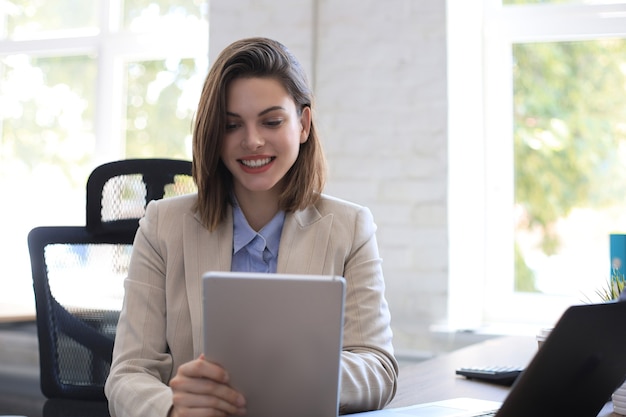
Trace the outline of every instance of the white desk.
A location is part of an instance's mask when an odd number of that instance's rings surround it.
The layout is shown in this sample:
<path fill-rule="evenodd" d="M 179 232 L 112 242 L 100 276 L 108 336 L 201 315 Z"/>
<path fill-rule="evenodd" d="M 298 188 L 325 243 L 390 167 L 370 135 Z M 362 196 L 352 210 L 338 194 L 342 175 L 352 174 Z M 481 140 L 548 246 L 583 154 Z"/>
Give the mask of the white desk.
<path fill-rule="evenodd" d="M 0 323 L 22 322 L 29 321 L 35 321 L 35 317 L 36 315 L 34 303 L 31 305 L 20 304 L 6 303 L 2 302 L 4 303 L 0 303 Z"/>

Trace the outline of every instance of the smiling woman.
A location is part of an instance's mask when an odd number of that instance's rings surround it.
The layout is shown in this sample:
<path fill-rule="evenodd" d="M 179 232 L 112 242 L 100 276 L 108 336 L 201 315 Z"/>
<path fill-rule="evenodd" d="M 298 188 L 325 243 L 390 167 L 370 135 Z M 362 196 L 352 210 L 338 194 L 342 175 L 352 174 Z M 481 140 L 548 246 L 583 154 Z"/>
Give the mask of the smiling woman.
<path fill-rule="evenodd" d="M 0 284 L 5 290 L 0 295 L 0 302 L 8 301 L 33 306 L 33 299 L 26 243 L 27 232 L 36 225 L 84 224 L 85 185 L 89 172 L 100 163 L 127 157 L 161 157 L 190 159 L 190 129 L 192 114 L 207 65 L 208 29 L 206 2 L 199 0 L 186 0 L 177 2 L 132 0 L 106 0 L 79 3 L 68 0 L 48 0 L 39 2 L 13 0 L 3 2 L 0 11 L 0 187 L 3 198 L 19 196 L 19 205 L 0 205 L 0 254 L 13 262 L 3 266 Z"/>
<path fill-rule="evenodd" d="M 239 78 L 230 82 L 227 93 L 227 112 L 229 119 L 221 153 L 222 161 L 232 174 L 234 181 L 234 189 L 242 206 L 259 207 L 253 202 L 260 197 L 266 199 L 273 196 L 277 204 L 285 182 L 283 179 L 298 157 L 301 144 L 306 142 L 311 128 L 311 107 L 298 108 L 280 82 L 271 78 Z M 254 221 L 261 226 L 268 222 L 269 218 L 259 218 Z M 257 213 L 243 211 L 247 217 Z M 263 191 L 262 196 L 257 193 Z"/>
<path fill-rule="evenodd" d="M 380 409 L 392 399 L 396 390 L 398 366 L 393 354 L 390 314 L 384 291 L 384 280 L 373 218 L 368 208 L 324 194 L 325 162 L 313 119 L 312 94 L 301 66 L 285 45 L 269 38 L 257 37 L 234 41 L 221 52 L 208 72 L 198 107 L 193 134 L 193 176 L 199 193 L 149 203 L 135 238 L 128 275 L 125 281 L 125 299 L 117 330 L 111 370 L 105 389 L 113 416 L 245 415 L 247 405 L 254 409 L 256 387 L 242 387 L 230 378 L 231 369 L 209 357 L 202 342 L 212 337 L 206 333 L 204 304 L 197 289 L 201 287 L 202 276 L 208 271 L 227 271 L 339 276 L 347 280 L 344 316 L 337 325 L 343 326 L 343 345 L 340 362 L 340 401 L 334 406 L 343 413 Z M 275 392 L 280 402 L 292 393 Z M 288 402 L 273 405 L 289 412 Z M 229 315 L 218 317 L 228 325 Z"/>

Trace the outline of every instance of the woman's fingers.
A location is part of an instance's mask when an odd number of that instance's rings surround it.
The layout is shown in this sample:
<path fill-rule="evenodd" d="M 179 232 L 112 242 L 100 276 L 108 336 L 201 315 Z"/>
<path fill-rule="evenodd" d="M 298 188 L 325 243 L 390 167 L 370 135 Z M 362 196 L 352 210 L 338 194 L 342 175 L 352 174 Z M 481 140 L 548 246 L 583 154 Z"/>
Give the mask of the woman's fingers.
<path fill-rule="evenodd" d="M 200 357 L 184 364 L 179 367 L 178 372 L 180 374 L 195 378 L 207 378 L 220 383 L 228 383 L 229 379 L 227 372 L 220 366 L 205 359 L 204 355 L 200 355 Z"/>
<path fill-rule="evenodd" d="M 245 415 L 245 399 L 240 393 L 228 385 L 228 375 L 224 369 L 213 363 L 206 361 L 202 354 L 198 359 L 191 361 L 180 366 L 175 377 L 169 382 L 173 392 L 173 401 L 174 405 L 173 414 L 179 417 L 238 415 Z"/>

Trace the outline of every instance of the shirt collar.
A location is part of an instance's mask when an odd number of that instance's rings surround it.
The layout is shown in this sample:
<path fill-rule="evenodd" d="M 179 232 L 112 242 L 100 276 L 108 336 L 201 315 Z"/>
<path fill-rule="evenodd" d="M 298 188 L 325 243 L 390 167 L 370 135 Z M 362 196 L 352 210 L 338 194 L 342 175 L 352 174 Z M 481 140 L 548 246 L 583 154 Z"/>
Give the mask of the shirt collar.
<path fill-rule="evenodd" d="M 258 233 L 251 228 L 242 211 L 236 201 L 233 207 L 233 253 L 236 253 L 251 242 L 257 235 L 261 235 L 266 240 L 266 246 L 272 255 L 277 256 L 283 226 L 285 217 L 285 212 L 281 210 L 271 219 L 269 223 L 264 226 Z"/>

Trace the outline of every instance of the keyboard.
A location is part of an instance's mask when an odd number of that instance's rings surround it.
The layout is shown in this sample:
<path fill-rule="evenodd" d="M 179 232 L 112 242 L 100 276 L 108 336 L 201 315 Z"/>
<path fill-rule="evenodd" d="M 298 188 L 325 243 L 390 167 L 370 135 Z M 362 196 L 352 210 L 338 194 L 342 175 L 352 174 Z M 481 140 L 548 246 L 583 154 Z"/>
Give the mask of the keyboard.
<path fill-rule="evenodd" d="M 478 414 L 473 415 L 472 417 L 491 417 L 495 416 L 498 411 L 498 409 L 489 411 L 485 412 L 482 412 Z"/>
<path fill-rule="evenodd" d="M 490 367 L 464 367 L 456 370 L 456 374 L 464 376 L 469 379 L 473 379 L 504 385 L 510 386 L 523 371 L 523 367 L 509 366 L 494 366 Z"/>

